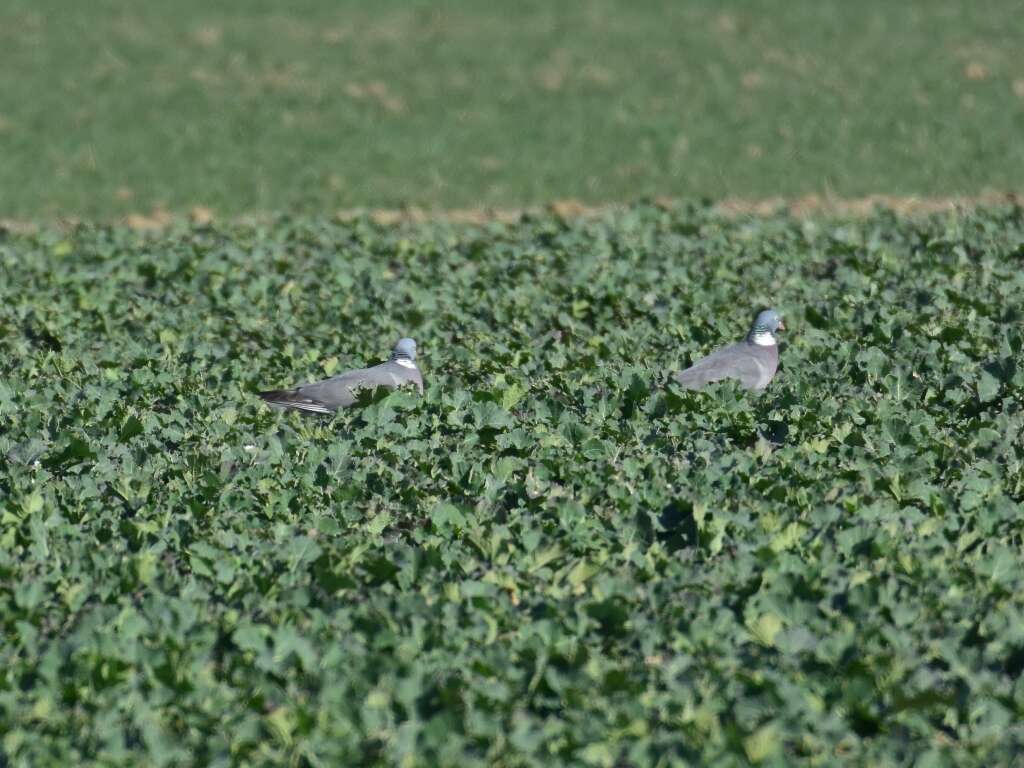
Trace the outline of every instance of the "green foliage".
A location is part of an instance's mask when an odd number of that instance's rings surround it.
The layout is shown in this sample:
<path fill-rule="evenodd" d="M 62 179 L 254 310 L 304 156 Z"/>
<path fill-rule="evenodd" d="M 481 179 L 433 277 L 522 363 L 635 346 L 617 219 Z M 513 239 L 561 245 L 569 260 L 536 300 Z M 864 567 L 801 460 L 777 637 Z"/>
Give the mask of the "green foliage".
<path fill-rule="evenodd" d="M 258 227 L 176 229 L 159 235 L 95 227 L 0 237 L 0 703 L 1 763 L 12 765 L 794 765 L 1006 765 L 1024 748 L 1024 581 L 1022 577 L 1024 216 L 1019 208 L 909 222 L 885 213 L 857 222 L 802 222 L 786 218 L 725 220 L 698 206 L 668 211 L 640 205 L 612 218 L 586 222 L 541 218 L 483 228 L 286 219 Z M 270 410 L 253 393 L 378 360 L 406 333 L 419 340 L 428 393 L 397 392 L 370 398 L 365 408 L 324 420 Z M 760 397 L 726 385 L 698 394 L 676 389 L 668 372 L 743 333 L 754 312 L 766 304 L 783 310 L 787 324 L 780 376 Z"/>
<path fill-rule="evenodd" d="M 735 0 L 725 3 L 702 0 L 373 0 L 189 0 L 132 2 L 105 0 L 5 0 L 0 5 L 0 218 L 43 219 L 71 215 L 91 218 L 207 206 L 220 214 L 415 205 L 425 208 L 517 207 L 567 198 L 606 203 L 646 195 L 766 198 L 810 194 L 856 197 L 878 193 L 938 196 L 1024 190 L 1024 75 L 1020 0 Z"/>

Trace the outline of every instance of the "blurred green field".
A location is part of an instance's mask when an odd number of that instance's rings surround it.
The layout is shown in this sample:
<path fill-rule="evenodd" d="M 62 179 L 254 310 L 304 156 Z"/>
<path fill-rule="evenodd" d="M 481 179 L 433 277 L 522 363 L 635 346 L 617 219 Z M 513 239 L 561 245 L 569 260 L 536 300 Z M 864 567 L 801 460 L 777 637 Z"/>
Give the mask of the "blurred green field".
<path fill-rule="evenodd" d="M 512 225 L 455 226 L 442 222 L 394 226 L 291 217 L 253 226 L 175 227 L 159 234 L 96 226 L 0 236 L 0 765 L 19 766 L 679 766 L 1013 766 L 1024 751 L 1024 410 L 1024 211 L 1018 207 L 908 221 L 886 213 L 851 222 L 809 223 L 786 217 L 724 219 L 709 209 L 638 206 L 588 221 L 535 216 Z M 400 391 L 330 420 L 268 410 L 254 392 L 378 360 L 402 334 L 418 338 L 427 388 L 423 399 Z M 670 371 L 743 332 L 762 304 L 777 305 L 787 318 L 780 374 L 761 397 L 726 386 L 691 394 L 670 383 Z"/>
<path fill-rule="evenodd" d="M 1024 173 L 1024 58 L 1019 54 L 1024 25 L 1017 0 L 940 0 L 840 2 L 518 2 L 266 2 L 4 0 L 0 13 L 0 218 L 44 218 L 62 215 L 101 218 L 162 208 L 177 212 L 204 205 L 219 213 L 413 205 L 429 208 L 528 205 L 564 197 L 599 203 L 656 195 L 698 197 L 889 193 L 944 196 L 1019 189 Z"/>

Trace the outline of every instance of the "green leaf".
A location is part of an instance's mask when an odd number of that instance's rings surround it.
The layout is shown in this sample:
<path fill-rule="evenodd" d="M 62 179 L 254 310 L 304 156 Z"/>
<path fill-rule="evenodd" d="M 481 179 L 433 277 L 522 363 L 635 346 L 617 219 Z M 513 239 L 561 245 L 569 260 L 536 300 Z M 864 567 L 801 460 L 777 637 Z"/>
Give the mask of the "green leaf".
<path fill-rule="evenodd" d="M 982 370 L 979 375 L 977 386 L 978 397 L 983 403 L 995 399 L 999 392 L 1000 388 L 1000 383 L 998 379 L 986 370 Z"/>
<path fill-rule="evenodd" d="M 773 613 L 769 612 L 757 616 L 752 622 L 748 624 L 748 628 L 755 640 L 763 645 L 770 646 L 774 645 L 775 639 L 778 634 L 783 628 L 783 623 L 780 617 Z"/>
<path fill-rule="evenodd" d="M 570 584 L 575 587 L 579 586 L 599 571 L 599 567 L 580 559 L 569 572 L 567 577 Z"/>
<path fill-rule="evenodd" d="M 770 547 L 772 551 L 777 553 L 791 548 L 798 544 L 802 538 L 805 530 L 803 526 L 796 522 L 791 522 L 777 535 L 771 541 Z"/>
<path fill-rule="evenodd" d="M 292 745 L 293 739 L 293 735 L 297 726 L 297 718 L 291 708 L 282 706 L 276 708 L 265 718 L 271 732 L 278 741 L 288 746 Z"/>
<path fill-rule="evenodd" d="M 466 524 L 466 518 L 456 506 L 447 502 L 439 502 L 433 508 L 430 514 L 430 518 L 433 525 L 439 528 L 450 528 L 448 527 L 463 528 Z"/>
<path fill-rule="evenodd" d="M 522 399 L 528 390 L 517 382 L 513 382 L 501 392 L 501 407 L 506 411 L 511 411 Z"/>
<path fill-rule="evenodd" d="M 239 649 L 245 651 L 258 652 L 263 650 L 266 646 L 266 631 L 264 627 L 246 623 L 236 628 L 232 634 L 232 640 Z"/>
<path fill-rule="evenodd" d="M 34 515 L 42 510 L 44 503 L 42 493 L 35 491 L 23 500 L 22 505 L 23 510 L 26 515 Z"/>
<path fill-rule="evenodd" d="M 780 747 L 777 729 L 774 724 L 767 724 L 745 738 L 743 742 L 744 750 L 749 760 L 754 763 L 760 763 L 778 752 Z"/>
<path fill-rule="evenodd" d="M 490 401 L 486 401 L 473 404 L 472 411 L 475 426 L 479 429 L 489 428 L 496 429 L 502 429 L 513 425 L 514 421 L 508 412 L 496 404 Z"/>
<path fill-rule="evenodd" d="M 53 255 L 57 257 L 64 257 L 70 255 L 73 250 L 73 244 L 67 240 L 62 240 L 53 246 L 52 251 Z"/>

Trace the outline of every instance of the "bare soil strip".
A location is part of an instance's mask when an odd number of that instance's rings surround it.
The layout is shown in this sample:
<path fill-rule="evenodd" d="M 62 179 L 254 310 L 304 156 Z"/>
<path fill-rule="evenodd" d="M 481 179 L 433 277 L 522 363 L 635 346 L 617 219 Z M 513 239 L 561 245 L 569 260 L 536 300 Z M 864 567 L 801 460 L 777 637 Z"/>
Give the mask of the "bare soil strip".
<path fill-rule="evenodd" d="M 763 199 L 724 198 L 710 205 L 715 212 L 725 217 L 778 215 L 784 213 L 797 218 L 859 218 L 868 216 L 878 209 L 890 210 L 901 216 L 919 216 L 947 212 L 965 212 L 981 207 L 1024 204 L 1024 195 L 1012 192 L 960 197 L 925 197 L 876 194 L 858 198 L 838 198 L 813 194 L 796 198 L 774 197 Z M 465 224 L 514 223 L 526 216 L 551 214 L 564 219 L 581 219 L 596 218 L 627 209 L 627 204 L 588 204 L 575 200 L 557 200 L 542 206 L 515 208 L 426 209 L 414 207 L 392 209 L 364 208 L 341 209 L 332 214 L 337 220 L 348 221 L 365 217 L 380 225 L 437 221 Z M 221 217 L 205 206 L 195 206 L 186 214 L 157 209 L 147 214 L 132 214 L 104 222 L 142 231 L 164 229 L 180 223 L 203 225 L 219 220 L 239 223 L 267 221 L 273 217 L 268 213 Z M 72 228 L 85 220 L 68 216 L 49 221 L 35 221 L 0 219 L 0 231 L 33 232 L 45 227 Z M 695 201 L 660 197 L 652 202 L 667 211 Z"/>

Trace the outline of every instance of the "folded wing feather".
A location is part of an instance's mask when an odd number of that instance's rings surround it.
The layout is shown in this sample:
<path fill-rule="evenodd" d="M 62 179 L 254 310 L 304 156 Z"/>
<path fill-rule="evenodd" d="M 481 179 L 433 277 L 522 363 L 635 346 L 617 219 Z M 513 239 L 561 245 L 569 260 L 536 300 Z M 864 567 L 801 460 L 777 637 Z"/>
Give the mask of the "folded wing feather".
<path fill-rule="evenodd" d="M 708 384 L 726 379 L 737 379 L 746 389 L 762 388 L 770 377 L 768 368 L 745 344 L 729 346 L 699 360 L 689 368 L 677 374 L 676 379 L 682 387 L 689 389 L 700 389 Z"/>

